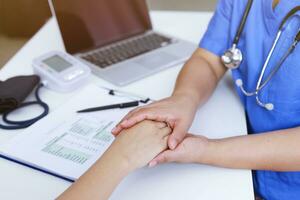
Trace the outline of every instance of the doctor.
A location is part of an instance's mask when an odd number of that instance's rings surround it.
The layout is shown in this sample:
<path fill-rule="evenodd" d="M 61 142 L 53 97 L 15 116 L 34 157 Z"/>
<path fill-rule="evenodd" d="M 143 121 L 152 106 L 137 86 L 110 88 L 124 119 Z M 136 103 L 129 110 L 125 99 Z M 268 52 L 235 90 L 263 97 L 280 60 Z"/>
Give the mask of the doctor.
<path fill-rule="evenodd" d="M 298 42 L 300 38 L 300 0 L 220 0 L 215 13 L 203 38 L 198 49 L 184 67 L 179 75 L 175 89 L 171 97 L 142 108 L 137 109 L 127 115 L 113 131 L 115 135 L 128 128 L 146 119 L 166 122 L 172 127 L 173 132 L 168 141 L 169 150 L 165 151 L 150 162 L 150 167 L 164 162 L 197 163 L 237 169 L 254 169 L 254 184 L 257 197 L 265 199 L 292 200 L 300 198 L 300 46 Z M 228 69 L 232 70 L 233 78 L 236 84 L 236 89 L 245 108 L 248 119 L 248 125 L 250 135 L 238 137 L 215 140 L 187 134 L 198 107 L 204 104 L 212 94 L 218 83 Z"/>

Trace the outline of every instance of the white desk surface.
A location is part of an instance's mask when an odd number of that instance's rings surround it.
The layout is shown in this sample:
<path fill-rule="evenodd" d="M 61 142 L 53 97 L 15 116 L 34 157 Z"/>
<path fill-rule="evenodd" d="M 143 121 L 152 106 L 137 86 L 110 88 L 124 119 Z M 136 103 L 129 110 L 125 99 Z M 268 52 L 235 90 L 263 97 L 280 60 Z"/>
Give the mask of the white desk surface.
<path fill-rule="evenodd" d="M 121 183 L 112 196 L 112 200 L 190 200 L 254 200 L 251 170 L 231 170 L 191 164 L 184 165 L 174 164 L 169 164 L 150 169 L 142 169 L 132 174 Z M 218 87 L 215 93 L 208 103 L 198 112 L 193 129 L 199 130 L 197 134 L 202 134 L 212 138 L 227 137 L 246 134 L 246 121 L 242 106 L 235 92 L 229 75 L 227 75 Z M 47 200 L 53 199 L 63 192 L 71 183 L 8 161 L 0 159 L 0 199 Z M 32 59 L 50 50 L 64 50 L 56 22 L 52 19 L 12 58 L 0 72 L 1 80 L 17 75 L 32 74 L 31 63 Z M 151 12 L 154 29 L 197 43 L 200 40 L 212 15 L 211 13 L 191 12 Z M 177 76 L 182 64 L 122 88 L 122 90 L 128 91 L 158 99 L 166 97 L 171 94 Z M 52 111 L 77 92 L 62 95 L 44 89 L 41 96 L 50 106 Z M 4 143 L 22 131 L 6 131 L 0 130 L 0 144 Z M 91 82 L 104 86 L 113 87 L 108 83 L 93 76 Z"/>

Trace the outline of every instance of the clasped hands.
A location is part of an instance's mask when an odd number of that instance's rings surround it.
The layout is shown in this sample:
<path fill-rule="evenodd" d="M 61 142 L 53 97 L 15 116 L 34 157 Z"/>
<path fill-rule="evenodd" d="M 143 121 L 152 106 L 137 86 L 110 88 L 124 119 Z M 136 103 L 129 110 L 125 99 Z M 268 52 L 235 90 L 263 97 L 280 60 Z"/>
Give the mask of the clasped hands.
<path fill-rule="evenodd" d="M 189 102 L 189 99 L 179 95 L 174 95 L 171 97 L 163 100 L 134 110 L 124 117 L 121 121 L 112 131 L 112 132 L 117 138 L 115 142 L 120 146 L 124 146 L 121 152 L 135 169 L 149 164 L 150 167 L 154 167 L 158 164 L 169 162 L 192 163 L 203 163 L 202 160 L 206 148 L 209 144 L 209 140 L 202 136 L 198 136 L 187 134 L 188 130 L 192 123 L 197 109 L 197 105 Z"/>

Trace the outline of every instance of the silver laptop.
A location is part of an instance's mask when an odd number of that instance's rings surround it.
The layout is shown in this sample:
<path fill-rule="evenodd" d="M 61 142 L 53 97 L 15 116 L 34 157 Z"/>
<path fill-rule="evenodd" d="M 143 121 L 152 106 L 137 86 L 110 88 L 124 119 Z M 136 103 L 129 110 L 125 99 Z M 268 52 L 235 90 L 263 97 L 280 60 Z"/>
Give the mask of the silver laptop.
<path fill-rule="evenodd" d="M 48 0 L 53 14 L 57 20 L 65 46 L 67 52 L 77 57 L 90 66 L 94 74 L 114 84 L 121 86 L 125 85 L 185 61 L 189 58 L 197 46 L 189 42 L 178 39 L 153 31 L 148 9 L 147 4 L 145 0 Z"/>

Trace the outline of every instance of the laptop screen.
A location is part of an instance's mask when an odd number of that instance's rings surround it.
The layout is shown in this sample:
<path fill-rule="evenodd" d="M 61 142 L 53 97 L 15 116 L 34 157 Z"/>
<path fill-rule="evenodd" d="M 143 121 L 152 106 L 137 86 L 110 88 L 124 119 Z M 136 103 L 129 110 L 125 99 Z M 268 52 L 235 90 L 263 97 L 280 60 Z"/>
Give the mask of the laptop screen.
<path fill-rule="evenodd" d="M 144 32 L 152 28 L 147 6 L 146 1 L 144 0 L 52 0 L 54 9 L 61 32 L 67 52 L 71 54 L 75 54 L 80 52 L 109 44 Z"/>

